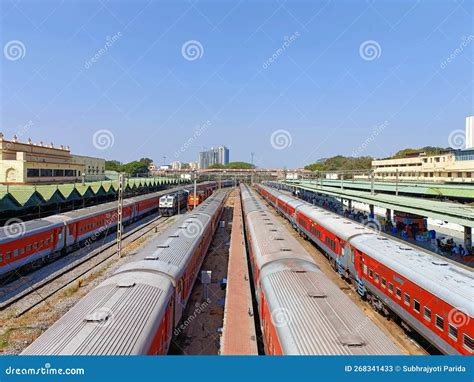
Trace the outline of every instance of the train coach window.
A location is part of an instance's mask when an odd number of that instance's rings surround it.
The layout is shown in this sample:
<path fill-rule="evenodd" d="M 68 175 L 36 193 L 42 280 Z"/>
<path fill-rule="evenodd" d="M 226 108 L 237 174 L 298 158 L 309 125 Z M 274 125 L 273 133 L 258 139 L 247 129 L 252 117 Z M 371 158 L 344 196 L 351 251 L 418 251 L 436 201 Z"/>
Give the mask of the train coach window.
<path fill-rule="evenodd" d="M 6 255 L 6 261 L 10 260 L 11 254 L 11 252 L 7 252 Z"/>
<path fill-rule="evenodd" d="M 15 257 L 18 257 L 18 249 L 15 249 L 13 253 L 14 258 Z"/>
<path fill-rule="evenodd" d="M 3 261 L 3 254 L 0 254 L 0 263 L 4 262 Z"/>
<path fill-rule="evenodd" d="M 467 334 L 463 334 L 463 344 L 464 348 L 465 348 L 472 353 L 474 350 L 474 342 L 472 338 L 468 335 Z"/>
<path fill-rule="evenodd" d="M 386 279 L 382 277 L 381 282 L 382 287 L 385 288 L 386 286 Z"/>
<path fill-rule="evenodd" d="M 30 252 L 32 248 L 31 244 L 27 246 L 27 251 Z"/>
<path fill-rule="evenodd" d="M 375 273 L 375 282 L 378 283 L 379 281 L 379 277 L 378 273 Z"/>
<path fill-rule="evenodd" d="M 369 270 L 369 277 L 372 278 L 373 278 L 373 272 L 370 268 Z"/>
<path fill-rule="evenodd" d="M 404 301 L 405 305 L 410 306 L 410 295 L 406 293 L 404 295 Z"/>
<path fill-rule="evenodd" d="M 443 330 L 444 330 L 444 319 L 438 315 L 435 315 L 435 324 L 438 329 Z"/>
<path fill-rule="evenodd" d="M 415 312 L 419 313 L 420 311 L 420 305 L 419 301 L 418 301 L 414 299 L 413 302 L 413 308 Z"/>
<path fill-rule="evenodd" d="M 388 285 L 389 294 L 390 293 L 394 294 L 393 293 L 393 284 L 389 282 Z"/>
<path fill-rule="evenodd" d="M 453 338 L 456 342 L 458 339 L 458 328 L 451 324 L 448 324 L 448 333 L 451 338 Z"/>
<path fill-rule="evenodd" d="M 428 307 L 424 307 L 424 319 L 428 321 L 431 321 L 431 311 Z"/>
<path fill-rule="evenodd" d="M 24 255 L 25 253 L 25 248 L 24 247 L 20 249 L 20 255 Z"/>
<path fill-rule="evenodd" d="M 401 290 L 400 288 L 396 288 L 396 297 L 399 299 L 401 299 Z"/>

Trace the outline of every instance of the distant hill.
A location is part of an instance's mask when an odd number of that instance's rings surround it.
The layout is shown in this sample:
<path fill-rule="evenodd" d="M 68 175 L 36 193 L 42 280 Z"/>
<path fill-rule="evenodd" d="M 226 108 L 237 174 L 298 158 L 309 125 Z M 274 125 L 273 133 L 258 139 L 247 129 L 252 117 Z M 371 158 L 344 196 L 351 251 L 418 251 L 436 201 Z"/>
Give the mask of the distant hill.
<path fill-rule="evenodd" d="M 323 158 L 318 160 L 314 163 L 309 164 L 304 167 L 306 170 L 315 171 L 337 171 L 360 170 L 370 169 L 373 158 L 369 156 L 359 157 L 348 157 L 339 155 L 329 158 Z M 450 150 L 450 148 L 437 147 L 430 146 L 419 148 L 408 148 L 400 150 L 390 157 L 382 159 L 397 159 L 409 157 L 421 153 L 425 153 L 428 155 L 436 155 Z"/>
<path fill-rule="evenodd" d="M 315 163 L 310 164 L 304 167 L 306 170 L 315 171 L 340 171 L 355 170 L 370 169 L 371 167 L 372 158 L 368 156 L 362 157 L 347 157 L 340 155 L 322 160 Z"/>
<path fill-rule="evenodd" d="M 408 148 L 400 150 L 391 157 L 385 159 L 395 159 L 404 158 L 419 153 L 425 153 L 428 155 L 436 155 L 448 150 L 448 149 L 440 147 L 426 146 L 427 147 L 417 148 L 419 149 Z"/>

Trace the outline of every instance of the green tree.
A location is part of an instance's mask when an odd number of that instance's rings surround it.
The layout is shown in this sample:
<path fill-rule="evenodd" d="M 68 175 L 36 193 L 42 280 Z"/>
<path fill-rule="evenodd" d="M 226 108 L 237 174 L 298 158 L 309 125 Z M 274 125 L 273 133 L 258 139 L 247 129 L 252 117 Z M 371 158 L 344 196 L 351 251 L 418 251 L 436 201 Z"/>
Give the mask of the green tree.
<path fill-rule="evenodd" d="M 215 164 L 214 164 L 208 167 L 211 169 L 223 169 L 226 167 L 223 164 L 217 163 Z"/>
<path fill-rule="evenodd" d="M 108 171 L 115 171 L 120 172 L 120 169 L 122 165 L 119 161 L 113 160 L 109 160 L 111 161 L 105 161 L 105 170 Z"/>
<path fill-rule="evenodd" d="M 255 166 L 249 163 L 245 162 L 229 162 L 225 167 L 225 168 L 232 169 L 251 169 L 255 168 Z"/>
<path fill-rule="evenodd" d="M 338 171 L 361 170 L 370 169 L 371 167 L 372 158 L 367 156 L 365 157 L 347 157 L 340 155 L 329 158 L 308 165 L 304 168 L 311 171 Z"/>

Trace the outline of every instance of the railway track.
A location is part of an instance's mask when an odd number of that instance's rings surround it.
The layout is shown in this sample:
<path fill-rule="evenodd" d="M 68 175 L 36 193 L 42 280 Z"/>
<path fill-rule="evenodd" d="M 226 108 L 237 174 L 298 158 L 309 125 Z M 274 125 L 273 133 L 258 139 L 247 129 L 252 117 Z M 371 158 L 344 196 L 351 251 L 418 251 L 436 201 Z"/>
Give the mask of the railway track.
<path fill-rule="evenodd" d="M 20 317 L 52 296 L 93 270 L 99 265 L 118 254 L 116 250 L 111 248 L 116 246 L 115 239 L 110 242 L 105 244 L 100 247 L 95 249 L 85 256 L 78 260 L 73 262 L 53 273 L 49 276 L 37 282 L 0 304 L 0 311 L 1 311 L 16 304 L 15 317 Z M 159 216 L 135 228 L 123 235 L 124 250 L 138 240 L 151 231 L 163 225 L 163 224 L 171 218 Z M 73 252 L 67 256 L 75 255 Z M 77 272 L 71 277 L 73 271 Z"/>

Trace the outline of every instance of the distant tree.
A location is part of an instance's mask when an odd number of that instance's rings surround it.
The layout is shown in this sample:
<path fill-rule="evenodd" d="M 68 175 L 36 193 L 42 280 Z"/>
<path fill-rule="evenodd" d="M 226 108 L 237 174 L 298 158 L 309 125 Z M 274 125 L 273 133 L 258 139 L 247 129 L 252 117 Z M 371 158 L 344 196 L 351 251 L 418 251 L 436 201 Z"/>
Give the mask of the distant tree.
<path fill-rule="evenodd" d="M 105 169 L 109 171 L 114 171 L 126 173 L 130 176 L 135 176 L 139 174 L 147 174 L 149 171 L 148 167 L 152 162 L 152 160 L 148 158 L 141 158 L 140 160 L 131 162 L 124 164 L 116 160 L 106 161 Z"/>
<path fill-rule="evenodd" d="M 317 162 L 305 166 L 304 168 L 305 170 L 316 171 L 324 171 L 324 164 L 319 162 Z"/>
<path fill-rule="evenodd" d="M 256 168 L 254 167 L 256 166 L 246 162 L 229 162 L 225 167 L 225 168 L 232 169 L 251 169 Z"/>
<path fill-rule="evenodd" d="M 109 160 L 111 161 L 105 161 L 105 170 L 108 171 L 115 171 L 120 172 L 120 169 L 122 165 L 119 161 L 113 160 Z"/>
<path fill-rule="evenodd" d="M 182 163 L 181 168 L 184 169 L 190 169 L 190 167 L 189 163 Z"/>
<path fill-rule="evenodd" d="M 146 158 L 141 158 L 139 161 L 139 162 L 146 163 L 147 167 L 152 163 L 153 163 L 153 160 L 149 158 L 144 157 Z"/>
<path fill-rule="evenodd" d="M 425 146 L 427 147 L 417 148 L 419 149 L 408 148 L 400 150 L 391 157 L 392 158 L 397 159 L 401 158 L 405 158 L 412 155 L 420 153 L 425 153 L 428 155 L 435 155 L 439 154 L 444 151 L 446 151 L 446 149 L 441 147 Z"/>
<path fill-rule="evenodd" d="M 133 161 L 122 166 L 122 172 L 124 172 L 130 175 L 131 176 L 135 176 L 139 174 L 143 174 L 148 173 L 148 166 L 145 162 L 137 161 Z"/>
<path fill-rule="evenodd" d="M 208 167 L 211 169 L 223 169 L 226 167 L 223 164 L 217 163 L 215 164 L 214 164 Z"/>

